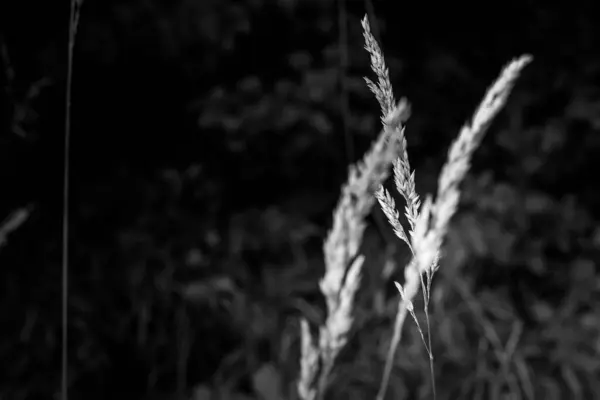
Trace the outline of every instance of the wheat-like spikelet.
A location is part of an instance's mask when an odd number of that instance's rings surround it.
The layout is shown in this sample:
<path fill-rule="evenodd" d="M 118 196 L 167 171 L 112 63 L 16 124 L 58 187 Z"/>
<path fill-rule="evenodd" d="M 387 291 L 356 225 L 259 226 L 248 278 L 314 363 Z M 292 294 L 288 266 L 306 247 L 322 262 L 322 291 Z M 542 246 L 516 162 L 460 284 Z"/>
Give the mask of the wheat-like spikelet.
<path fill-rule="evenodd" d="M 370 53 L 371 63 L 371 67 L 378 78 L 378 83 L 376 84 L 368 78 L 364 78 L 369 88 L 375 95 L 380 104 L 383 116 L 387 117 L 395 106 L 392 86 L 389 77 L 389 72 L 386 66 L 383 54 L 376 40 L 371 32 L 367 16 L 365 16 L 361 22 L 363 29 L 363 34 L 365 41 L 365 49 Z"/>
<path fill-rule="evenodd" d="M 448 154 L 448 158 L 439 175 L 437 196 L 434 208 L 432 209 L 433 223 L 432 229 L 439 235 L 441 241 L 446 233 L 449 221 L 454 214 L 459 201 L 460 193 L 459 186 L 468 171 L 473 153 L 479 145 L 491 122 L 503 107 L 514 85 L 522 70 L 532 59 L 528 54 L 513 60 L 504 67 L 500 75 L 486 93 L 482 101 L 477 108 L 469 124 L 465 124 L 462 128 L 457 139 L 452 144 Z"/>
<path fill-rule="evenodd" d="M 393 136 L 395 132 L 384 129 L 362 161 L 350 167 L 348 181 L 342 189 L 342 194 L 333 216 L 333 225 L 324 243 L 325 273 L 319 285 L 327 304 L 327 316 L 324 325 L 320 327 L 318 347 L 303 346 L 301 357 L 302 372 L 298 384 L 298 390 L 302 400 L 313 400 L 315 395 L 322 396 L 327 384 L 327 378 L 340 351 L 345 344 L 352 325 L 352 312 L 354 295 L 358 289 L 363 259 L 358 253 L 366 225 L 365 219 L 371 211 L 374 203 L 373 191 L 389 176 L 389 170 L 400 142 Z M 320 362 L 311 362 L 316 351 Z M 310 335 L 309 330 L 302 329 L 302 336 Z M 302 338 L 308 343 L 310 339 Z"/>
<path fill-rule="evenodd" d="M 451 145 L 446 162 L 442 168 L 438 182 L 436 201 L 428 212 L 432 215 L 424 215 L 423 209 L 420 216 L 429 224 L 421 234 L 414 238 L 413 245 L 420 273 L 431 272 L 432 264 L 437 257 L 446 235 L 450 221 L 456 211 L 460 198 L 460 186 L 468 171 L 472 157 L 492 121 L 503 107 L 514 85 L 522 70 L 532 59 L 530 55 L 523 55 L 506 65 L 497 79 L 487 91 L 483 99 L 475 111 L 470 124 L 466 124 L 462 127 L 458 137 Z M 431 255 L 430 246 L 435 247 L 435 253 Z"/>
<path fill-rule="evenodd" d="M 352 312 L 354 296 L 359 286 L 363 258 L 358 254 L 366 225 L 365 218 L 371 212 L 374 202 L 373 192 L 376 187 L 387 178 L 394 154 L 397 150 L 396 142 L 389 137 L 390 132 L 384 130 L 362 162 L 350 167 L 348 181 L 342 189 L 342 195 L 334 212 L 333 225 L 324 243 L 325 273 L 319 284 L 326 301 L 327 316 L 324 325 L 319 328 L 318 347 L 307 344 L 302 346 L 301 363 L 301 374 L 298 385 L 298 391 L 302 400 L 312 400 L 317 396 L 322 396 L 327 384 L 327 379 L 337 356 L 345 344 L 353 322 Z M 312 343 L 312 339 L 305 337 L 310 334 L 309 329 L 301 329 L 303 343 Z M 314 362 L 315 354 L 318 354 L 318 362 Z"/>
<path fill-rule="evenodd" d="M 382 50 L 371 32 L 367 16 L 361 21 L 365 43 L 365 49 L 370 53 L 372 69 L 378 77 L 377 85 L 369 79 L 365 78 L 366 83 L 377 99 L 380 104 L 382 115 L 381 119 L 385 130 L 396 133 L 399 141 L 399 156 L 394 163 L 395 181 L 400 192 L 406 201 L 406 214 L 413 230 L 419 206 L 419 198 L 415 191 L 414 178 L 414 173 L 411 175 L 403 123 L 408 117 L 404 113 L 410 112 L 406 99 L 402 99 L 398 106 L 394 107 L 393 91 Z M 383 208 L 384 213 L 394 228 L 396 235 L 410 246 L 410 242 L 402 226 L 399 222 L 399 216 L 394 212 L 389 214 L 389 210 L 396 210 L 393 198 L 380 186 L 376 193 L 377 199 L 386 198 L 391 208 Z"/>
<path fill-rule="evenodd" d="M 334 212 L 332 227 L 324 243 L 325 273 L 319 285 L 326 301 L 327 315 L 324 324 L 320 327 L 318 345 L 312 339 L 307 321 L 302 321 L 301 371 L 298 383 L 298 392 L 302 400 L 312 400 L 322 397 L 326 389 L 328 378 L 337 356 L 345 344 L 353 322 L 352 314 L 354 297 L 359 287 L 361 270 L 364 259 L 358 254 L 366 225 L 365 219 L 371 211 L 375 201 L 372 193 L 387 179 L 394 158 L 398 151 L 405 153 L 406 142 L 403 136 L 403 125 L 409 115 L 409 105 L 404 99 L 396 104 L 382 54 L 371 35 L 365 37 L 366 43 L 365 48 L 371 53 L 371 66 L 378 78 L 378 85 L 368 80 L 370 88 L 375 94 L 381 106 L 383 115 L 383 130 L 376 141 L 360 162 L 349 167 L 348 182 L 343 186 L 341 197 Z M 363 26 L 369 26 L 365 19 Z"/>

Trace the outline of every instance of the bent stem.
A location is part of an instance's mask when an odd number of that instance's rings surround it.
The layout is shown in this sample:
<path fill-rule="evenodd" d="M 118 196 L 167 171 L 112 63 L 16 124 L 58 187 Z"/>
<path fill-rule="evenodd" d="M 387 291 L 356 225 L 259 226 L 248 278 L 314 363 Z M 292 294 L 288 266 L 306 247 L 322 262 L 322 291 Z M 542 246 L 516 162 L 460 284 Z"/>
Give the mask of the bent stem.
<path fill-rule="evenodd" d="M 401 339 L 402 329 L 408 311 L 406 302 L 404 300 L 400 303 L 396 318 L 392 339 L 387 357 L 382 380 L 376 399 L 379 400 L 384 400 L 391 373 L 393 366 L 394 356 L 397 350 L 397 348 Z"/>

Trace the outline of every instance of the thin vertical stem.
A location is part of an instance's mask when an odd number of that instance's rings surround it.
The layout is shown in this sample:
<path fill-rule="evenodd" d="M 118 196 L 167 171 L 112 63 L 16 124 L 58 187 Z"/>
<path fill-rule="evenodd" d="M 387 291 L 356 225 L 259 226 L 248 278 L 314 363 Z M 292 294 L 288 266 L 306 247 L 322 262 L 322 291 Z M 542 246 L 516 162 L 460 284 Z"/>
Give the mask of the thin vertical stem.
<path fill-rule="evenodd" d="M 379 390 L 376 399 L 379 400 L 384 400 L 394 363 L 394 357 L 396 353 L 398 345 L 401 339 L 402 332 L 402 328 L 408 312 L 405 301 L 400 301 L 399 307 L 395 322 L 395 326 L 393 331 L 393 335 L 385 366 L 384 372 Z"/>
<path fill-rule="evenodd" d="M 347 85 L 346 78 L 349 60 L 348 53 L 348 26 L 346 5 L 345 0 L 338 0 L 338 20 L 339 38 L 340 66 L 339 80 L 340 88 L 340 99 L 341 113 L 346 150 L 346 155 L 348 164 L 354 163 L 354 145 L 352 135 L 349 129 L 349 119 L 350 115 Z"/>
<path fill-rule="evenodd" d="M 64 151 L 63 194 L 62 248 L 62 345 L 61 368 L 61 400 L 68 400 L 68 303 L 69 283 L 68 274 L 69 270 L 68 266 L 69 220 L 69 180 L 70 164 L 69 160 L 71 129 L 71 106 L 73 63 L 73 57 L 76 33 L 79 16 L 79 8 L 81 4 L 79 0 L 71 0 L 70 6 L 69 29 L 67 60 L 66 93 L 65 96 L 65 126 Z"/>

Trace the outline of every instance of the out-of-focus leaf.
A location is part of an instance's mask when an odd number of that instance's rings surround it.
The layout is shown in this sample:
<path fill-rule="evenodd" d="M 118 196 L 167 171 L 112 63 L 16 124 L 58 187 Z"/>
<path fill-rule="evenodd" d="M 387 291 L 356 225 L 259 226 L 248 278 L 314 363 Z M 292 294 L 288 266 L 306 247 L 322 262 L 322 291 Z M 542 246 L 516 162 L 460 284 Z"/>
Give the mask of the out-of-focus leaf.
<path fill-rule="evenodd" d="M 252 381 L 255 392 L 260 396 L 260 400 L 285 400 L 283 394 L 281 376 L 273 364 L 263 364 L 252 376 Z"/>

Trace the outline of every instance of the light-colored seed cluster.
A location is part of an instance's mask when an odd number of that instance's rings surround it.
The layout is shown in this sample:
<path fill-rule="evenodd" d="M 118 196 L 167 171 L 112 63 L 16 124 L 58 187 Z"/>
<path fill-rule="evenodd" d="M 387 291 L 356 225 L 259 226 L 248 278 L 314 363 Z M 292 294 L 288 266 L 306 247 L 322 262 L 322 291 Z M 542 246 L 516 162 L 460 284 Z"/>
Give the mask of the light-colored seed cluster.
<path fill-rule="evenodd" d="M 324 243 L 325 273 L 319 284 L 326 301 L 327 320 L 318 328 L 318 341 L 314 338 L 307 321 L 301 320 L 301 363 L 298 390 L 301 400 L 313 400 L 323 398 L 336 358 L 346 342 L 352 327 L 354 298 L 359 286 L 364 257 L 358 253 L 366 225 L 365 220 L 377 199 L 396 235 L 409 246 L 413 256 L 411 261 L 404 271 L 404 284 L 396 283 L 401 296 L 392 339 L 380 388 L 377 398 L 383 400 L 404 321 L 408 312 L 414 318 L 429 354 L 433 376 L 433 356 L 431 352 L 431 340 L 428 329 L 429 344 L 425 339 L 415 314 L 412 301 L 422 286 L 427 324 L 429 329 L 428 307 L 432 277 L 439 266 L 441 248 L 451 219 L 455 213 L 460 199 L 460 185 L 469 169 L 472 156 L 488 127 L 505 103 L 521 71 L 531 60 L 531 56 L 523 56 L 508 64 L 495 82 L 488 90 L 471 121 L 462 128 L 458 137 L 451 146 L 448 157 L 439 178 L 437 195 L 435 201 L 428 195 L 422 205 L 416 190 L 415 173 L 411 170 L 408 157 L 404 125 L 410 115 L 410 106 L 406 100 L 395 101 L 389 75 L 380 46 L 372 35 L 366 15 L 362 22 L 366 50 L 370 53 L 371 67 L 377 77 L 377 83 L 365 78 L 368 87 L 373 92 L 381 107 L 383 130 L 362 161 L 350 167 L 347 183 L 342 187 L 342 194 L 333 216 L 333 225 Z M 410 228 L 407 234 L 402 224 L 393 197 L 383 186 L 392 165 L 395 187 L 406 203 L 405 214 Z"/>
<path fill-rule="evenodd" d="M 320 283 L 320 288 L 325 298 L 327 307 L 327 316 L 323 326 L 319 327 L 319 341 L 313 340 L 307 321 L 303 321 L 301 330 L 302 340 L 301 370 L 298 386 L 298 391 L 302 400 L 313 400 L 318 395 L 322 396 L 327 386 L 327 380 L 337 356 L 345 344 L 353 322 L 353 301 L 359 286 L 362 267 L 364 258 L 358 253 L 366 226 L 365 219 L 371 212 L 375 201 L 374 192 L 389 176 L 392 163 L 398 151 L 403 145 L 402 129 L 390 129 L 388 124 L 384 128 L 362 161 L 350 167 L 347 182 L 342 189 L 342 194 L 333 216 L 333 225 L 324 243 L 325 274 Z M 401 101 L 391 109 L 395 114 L 396 127 L 400 127 L 409 115 L 409 109 L 406 101 Z M 381 88 L 388 88 L 391 97 L 391 84 L 386 76 Z M 377 63 L 378 70 L 387 72 L 385 65 Z M 383 57 L 378 60 L 383 63 Z M 380 86 L 375 85 L 378 91 Z"/>
<path fill-rule="evenodd" d="M 368 39 L 365 46 L 372 56 L 372 67 L 379 79 L 377 84 L 367 80 L 369 86 L 378 99 L 386 120 L 382 132 L 361 161 L 350 167 L 347 182 L 342 189 L 342 194 L 333 216 L 333 225 L 324 243 L 325 274 L 320 283 L 320 288 L 325 298 L 327 307 L 327 316 L 323 326 L 319 327 L 319 341 L 313 340 L 307 321 L 301 321 L 302 348 L 301 369 L 298 385 L 298 391 L 302 400 L 312 400 L 324 394 L 329 374 L 340 351 L 346 343 L 353 321 L 353 302 L 360 283 L 361 271 L 364 259 L 359 252 L 366 224 L 365 219 L 371 212 L 375 201 L 374 192 L 389 176 L 393 161 L 399 151 L 405 153 L 405 140 L 403 136 L 403 124 L 408 118 L 410 111 L 408 103 L 404 100 L 396 103 L 393 97 L 391 85 L 383 57 L 376 42 Z"/>

